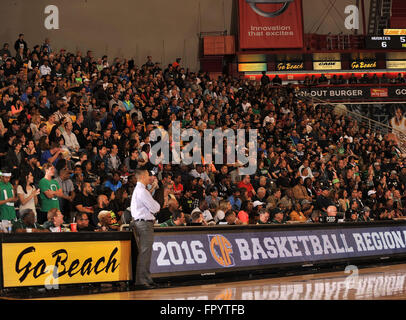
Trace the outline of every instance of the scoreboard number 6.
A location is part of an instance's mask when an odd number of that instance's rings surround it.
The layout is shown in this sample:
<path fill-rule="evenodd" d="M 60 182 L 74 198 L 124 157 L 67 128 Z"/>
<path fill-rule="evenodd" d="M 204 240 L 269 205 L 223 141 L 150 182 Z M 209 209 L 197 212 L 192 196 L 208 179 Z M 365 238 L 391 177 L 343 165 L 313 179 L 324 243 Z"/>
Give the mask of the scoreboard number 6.
<path fill-rule="evenodd" d="M 383 48 L 386 48 L 387 46 L 387 42 L 385 41 L 384 40 L 381 44 Z"/>

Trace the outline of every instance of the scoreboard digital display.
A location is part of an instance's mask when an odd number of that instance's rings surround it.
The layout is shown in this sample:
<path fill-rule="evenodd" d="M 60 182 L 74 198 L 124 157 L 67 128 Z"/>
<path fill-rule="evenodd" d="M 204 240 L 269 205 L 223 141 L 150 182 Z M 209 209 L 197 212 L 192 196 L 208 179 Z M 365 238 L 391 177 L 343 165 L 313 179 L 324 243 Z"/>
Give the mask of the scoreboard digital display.
<path fill-rule="evenodd" d="M 405 49 L 406 51 L 406 36 L 367 36 L 366 39 L 366 49 L 385 49 L 394 50 Z"/>

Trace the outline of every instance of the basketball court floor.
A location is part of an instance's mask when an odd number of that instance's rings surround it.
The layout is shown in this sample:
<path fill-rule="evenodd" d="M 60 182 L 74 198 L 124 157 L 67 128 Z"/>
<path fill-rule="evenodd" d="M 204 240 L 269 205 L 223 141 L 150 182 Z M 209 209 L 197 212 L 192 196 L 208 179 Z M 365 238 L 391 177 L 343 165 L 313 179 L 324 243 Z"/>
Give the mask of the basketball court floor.
<path fill-rule="evenodd" d="M 314 274 L 276 278 L 266 278 L 251 280 L 205 284 L 189 286 L 181 286 L 148 290 L 143 290 L 85 295 L 65 296 L 46 298 L 35 300 L 170 300 L 331 300 L 399 300 L 406 299 L 406 264 L 390 265 L 359 269 L 354 266 L 346 267 L 347 271 Z"/>

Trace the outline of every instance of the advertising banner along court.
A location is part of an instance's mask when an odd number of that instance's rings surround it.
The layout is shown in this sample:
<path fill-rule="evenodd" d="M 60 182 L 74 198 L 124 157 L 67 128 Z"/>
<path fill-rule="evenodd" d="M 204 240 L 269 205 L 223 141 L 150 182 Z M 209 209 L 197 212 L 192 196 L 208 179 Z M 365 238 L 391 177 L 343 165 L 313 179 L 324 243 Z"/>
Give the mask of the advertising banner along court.
<path fill-rule="evenodd" d="M 93 241 L 71 242 L 7 243 L 2 243 L 3 287 L 38 286 L 52 286 L 56 285 L 100 282 L 123 281 L 128 281 L 132 279 L 131 260 L 131 241 Z"/>
<path fill-rule="evenodd" d="M 239 0 L 239 44 L 241 49 L 295 48 L 299 48 L 303 47 L 303 31 L 302 8 L 301 0 Z"/>
<path fill-rule="evenodd" d="M 267 267 L 283 264 L 293 263 L 306 264 L 329 260 L 379 256 L 406 253 L 406 226 L 386 226 L 384 227 L 358 228 L 341 228 L 331 229 L 271 231 L 267 230 L 247 232 L 235 231 L 222 231 L 215 233 L 200 232 L 179 234 L 164 233 L 155 235 L 151 265 L 151 271 L 154 275 L 196 271 L 201 272 L 224 271 L 258 266 Z"/>

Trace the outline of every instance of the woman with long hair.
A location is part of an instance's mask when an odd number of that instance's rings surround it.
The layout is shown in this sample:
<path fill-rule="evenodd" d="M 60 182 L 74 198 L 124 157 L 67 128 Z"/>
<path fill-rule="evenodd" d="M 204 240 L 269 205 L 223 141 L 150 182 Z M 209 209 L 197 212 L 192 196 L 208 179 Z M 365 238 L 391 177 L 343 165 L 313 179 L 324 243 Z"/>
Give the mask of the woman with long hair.
<path fill-rule="evenodd" d="M 346 189 L 341 189 L 338 195 L 339 208 L 340 212 L 345 212 L 349 209 L 350 205 L 350 202 L 348 197 L 348 193 Z"/>
<path fill-rule="evenodd" d="M 32 115 L 32 117 L 30 123 L 31 131 L 33 136 L 35 136 L 39 130 L 39 127 L 41 123 L 41 115 L 39 113 Z"/>
<path fill-rule="evenodd" d="M 51 130 L 49 136 L 49 142 L 53 142 L 58 140 L 56 139 L 62 136 L 62 134 L 61 130 L 60 130 L 58 125 L 54 125 Z"/>
<path fill-rule="evenodd" d="M 34 178 L 32 173 L 30 171 L 26 172 L 23 172 L 20 176 L 19 184 L 17 188 L 17 195 L 19 199 L 20 204 L 19 208 L 19 212 L 25 209 L 31 209 L 34 213 L 37 217 L 36 209 L 36 205 L 38 204 L 38 197 L 40 190 L 35 188 L 34 183 Z"/>
<path fill-rule="evenodd" d="M 97 177 L 93 172 L 93 166 L 91 161 L 89 160 L 85 160 L 82 164 L 82 171 L 84 180 L 92 181 L 90 182 L 93 183 L 97 181 Z"/>

